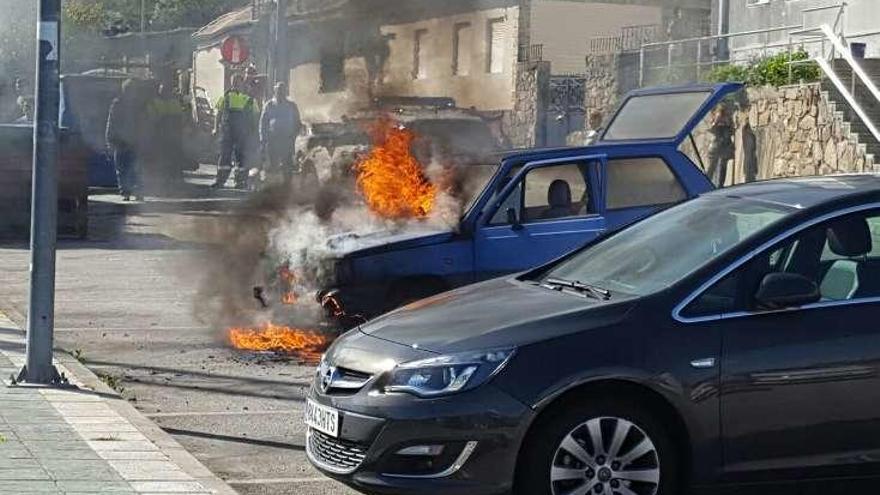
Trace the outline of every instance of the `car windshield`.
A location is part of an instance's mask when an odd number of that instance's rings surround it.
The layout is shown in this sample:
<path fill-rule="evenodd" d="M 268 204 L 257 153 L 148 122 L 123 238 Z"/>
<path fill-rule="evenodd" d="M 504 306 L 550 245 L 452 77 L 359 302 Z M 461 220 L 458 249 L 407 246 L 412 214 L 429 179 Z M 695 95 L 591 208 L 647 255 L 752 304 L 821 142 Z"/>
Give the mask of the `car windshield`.
<path fill-rule="evenodd" d="M 487 164 L 469 165 L 461 168 L 460 173 L 462 174 L 461 183 L 461 195 L 463 202 L 466 206 L 463 211 L 466 214 L 472 208 L 491 179 L 500 167 L 500 163 Z"/>
<path fill-rule="evenodd" d="M 712 94 L 712 91 L 700 91 L 666 94 L 658 94 L 635 96 L 628 99 L 616 115 L 603 136 L 602 140 L 660 139 L 671 138 L 677 135 Z"/>
<path fill-rule="evenodd" d="M 696 199 L 661 212 L 622 231 L 582 251 L 546 274 L 544 280 L 552 278 L 581 282 L 632 295 L 648 295 L 676 283 L 717 257 L 724 254 L 740 243 L 795 211 L 790 207 L 730 196 L 710 196 Z"/>

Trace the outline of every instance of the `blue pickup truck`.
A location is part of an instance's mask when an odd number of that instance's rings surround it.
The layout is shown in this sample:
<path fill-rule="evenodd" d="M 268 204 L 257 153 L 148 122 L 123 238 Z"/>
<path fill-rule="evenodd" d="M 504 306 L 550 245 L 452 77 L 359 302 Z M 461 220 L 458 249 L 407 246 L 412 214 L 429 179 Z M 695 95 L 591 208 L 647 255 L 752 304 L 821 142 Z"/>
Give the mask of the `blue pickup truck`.
<path fill-rule="evenodd" d="M 330 315 L 357 319 L 370 318 L 411 301 L 466 284 L 540 265 L 591 241 L 604 231 L 616 229 L 663 207 L 694 197 L 715 187 L 707 178 L 693 133 L 705 116 L 725 97 L 743 88 L 731 83 L 636 90 L 625 97 L 596 143 L 583 147 L 524 151 L 503 156 L 481 193 L 472 202 L 455 230 L 376 234 L 338 240 L 331 278 L 317 296 Z"/>

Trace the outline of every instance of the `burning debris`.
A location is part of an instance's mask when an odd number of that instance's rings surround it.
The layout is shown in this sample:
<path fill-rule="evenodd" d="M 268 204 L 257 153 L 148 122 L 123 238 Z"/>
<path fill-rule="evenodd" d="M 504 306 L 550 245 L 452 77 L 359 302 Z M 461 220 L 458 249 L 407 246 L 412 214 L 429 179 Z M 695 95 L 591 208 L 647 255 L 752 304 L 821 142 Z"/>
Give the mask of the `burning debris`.
<path fill-rule="evenodd" d="M 294 357 L 314 362 L 331 342 L 339 328 L 348 328 L 364 321 L 362 315 L 346 313 L 335 291 L 323 291 L 336 276 L 336 258 L 341 253 L 367 245 L 386 234 L 448 226 L 447 217 L 458 217 L 461 203 L 447 179 L 458 174 L 457 166 L 433 153 L 423 157 L 418 150 L 431 149 L 432 134 L 421 135 L 388 116 L 374 122 L 371 127 L 372 147 L 352 165 L 353 180 L 325 183 L 318 188 L 296 181 L 289 187 L 262 191 L 251 197 L 232 218 L 235 226 L 222 229 L 222 236 L 208 260 L 210 265 L 201 296 L 204 300 L 195 307 L 211 324 L 224 329 L 223 339 L 236 349 Z"/>
<path fill-rule="evenodd" d="M 273 352 L 295 356 L 309 363 L 318 362 L 321 355 L 331 342 L 330 338 L 322 333 L 269 323 L 267 321 L 262 327 L 254 328 L 230 328 L 227 335 L 230 345 L 236 349 L 265 352 Z"/>
<path fill-rule="evenodd" d="M 422 166 L 412 153 L 412 143 L 416 136 L 411 130 L 405 128 L 388 117 L 378 120 L 372 130 L 374 145 L 369 154 L 354 164 L 357 175 L 357 185 L 369 209 L 382 218 L 394 220 L 427 217 L 433 208 L 438 192 L 437 187 L 428 180 Z"/>

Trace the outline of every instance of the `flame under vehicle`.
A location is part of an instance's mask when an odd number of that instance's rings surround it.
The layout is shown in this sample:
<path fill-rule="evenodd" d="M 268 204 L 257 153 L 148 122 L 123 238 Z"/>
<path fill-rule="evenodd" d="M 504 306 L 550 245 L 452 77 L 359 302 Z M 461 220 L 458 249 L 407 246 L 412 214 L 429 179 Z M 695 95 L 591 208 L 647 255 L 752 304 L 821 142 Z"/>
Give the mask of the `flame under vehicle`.
<path fill-rule="evenodd" d="M 331 279 L 317 295 L 329 315 L 341 318 L 343 325 L 370 318 L 410 302 L 463 285 L 535 267 L 574 250 L 607 231 L 616 230 L 659 209 L 715 189 L 704 169 L 693 133 L 709 112 L 727 96 L 743 88 L 740 84 L 716 84 L 636 90 L 625 97 L 596 143 L 584 147 L 532 150 L 507 153 L 485 173 L 489 179 L 464 212 L 457 227 L 444 231 L 427 228 L 344 236 L 329 241 L 336 252 Z"/>

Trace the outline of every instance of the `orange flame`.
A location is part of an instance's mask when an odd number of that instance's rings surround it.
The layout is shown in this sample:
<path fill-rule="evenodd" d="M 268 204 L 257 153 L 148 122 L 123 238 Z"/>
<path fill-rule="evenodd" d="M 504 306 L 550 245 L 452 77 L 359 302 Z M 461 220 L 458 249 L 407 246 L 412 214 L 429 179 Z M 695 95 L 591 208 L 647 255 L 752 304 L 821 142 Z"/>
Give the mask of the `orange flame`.
<path fill-rule="evenodd" d="M 296 303 L 298 299 L 298 295 L 295 291 L 294 288 L 297 278 L 295 273 L 289 267 L 287 263 L 278 268 L 280 282 L 282 286 L 281 302 L 287 305 L 291 305 Z"/>
<path fill-rule="evenodd" d="M 270 351 L 295 355 L 309 362 L 317 362 L 320 358 L 321 354 L 329 345 L 331 340 L 328 336 L 312 331 L 268 323 L 266 323 L 260 328 L 229 328 L 228 333 L 229 344 L 238 349 L 258 351 Z"/>
<path fill-rule="evenodd" d="M 393 219 L 421 218 L 427 216 L 433 208 L 438 189 L 424 175 L 422 166 L 412 154 L 411 147 L 415 135 L 411 130 L 404 128 L 388 117 L 378 121 L 372 130 L 374 144 L 369 154 L 356 162 L 354 166 L 357 176 L 357 185 L 371 211 L 384 218 Z"/>

